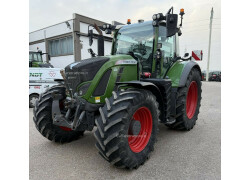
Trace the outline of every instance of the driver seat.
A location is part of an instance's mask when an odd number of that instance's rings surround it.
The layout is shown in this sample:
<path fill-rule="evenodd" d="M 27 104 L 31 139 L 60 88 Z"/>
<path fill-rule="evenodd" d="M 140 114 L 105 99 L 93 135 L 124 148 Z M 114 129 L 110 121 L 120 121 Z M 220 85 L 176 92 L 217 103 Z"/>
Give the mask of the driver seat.
<path fill-rule="evenodd" d="M 147 60 L 142 62 L 143 70 L 142 68 L 143 72 L 151 72 L 152 70 L 152 65 L 153 57 L 153 53 L 150 53 L 150 54 Z"/>

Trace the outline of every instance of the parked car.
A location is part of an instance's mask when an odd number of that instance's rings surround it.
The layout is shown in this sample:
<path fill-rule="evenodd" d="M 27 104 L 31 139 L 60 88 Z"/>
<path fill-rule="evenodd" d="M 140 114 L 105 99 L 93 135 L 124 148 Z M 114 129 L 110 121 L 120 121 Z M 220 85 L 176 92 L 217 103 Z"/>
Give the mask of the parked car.
<path fill-rule="evenodd" d="M 202 79 L 200 80 L 205 81 L 206 81 L 206 71 L 202 71 Z"/>
<path fill-rule="evenodd" d="M 209 75 L 209 81 L 216 81 L 221 82 L 221 71 L 212 71 L 214 72 L 210 72 Z"/>

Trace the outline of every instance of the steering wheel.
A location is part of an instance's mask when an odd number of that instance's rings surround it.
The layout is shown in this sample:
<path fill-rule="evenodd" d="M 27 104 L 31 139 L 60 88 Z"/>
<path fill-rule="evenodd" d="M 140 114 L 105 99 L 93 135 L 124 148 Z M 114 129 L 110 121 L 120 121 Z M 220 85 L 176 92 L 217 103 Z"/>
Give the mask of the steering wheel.
<path fill-rule="evenodd" d="M 130 51 L 127 53 L 137 60 L 139 59 L 141 62 L 142 58 L 142 55 L 139 53 L 134 52 Z"/>
<path fill-rule="evenodd" d="M 147 53 L 145 44 L 139 44 L 137 45 L 133 48 L 133 52 L 140 53 L 141 55 L 145 55 Z"/>
<path fill-rule="evenodd" d="M 140 53 L 134 52 L 133 51 L 134 56 L 141 61 L 144 61 L 141 59 L 143 59 L 142 55 Z"/>

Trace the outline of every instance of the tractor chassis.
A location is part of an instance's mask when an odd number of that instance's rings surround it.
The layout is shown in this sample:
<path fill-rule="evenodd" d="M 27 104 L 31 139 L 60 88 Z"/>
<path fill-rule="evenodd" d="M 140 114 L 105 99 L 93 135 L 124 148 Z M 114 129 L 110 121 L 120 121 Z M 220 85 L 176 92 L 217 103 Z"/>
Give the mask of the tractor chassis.
<path fill-rule="evenodd" d="M 53 94 L 52 111 L 53 124 L 55 125 L 69 128 L 75 131 L 79 131 L 92 130 L 95 124 L 95 117 L 98 113 L 98 109 L 104 105 L 102 104 L 93 104 L 89 103 L 85 100 L 80 97 L 74 97 L 72 98 L 68 97 L 64 100 L 63 105 L 66 109 L 66 113 L 65 115 L 61 113 L 60 102 L 63 98 L 61 94 Z M 161 123 L 167 124 L 171 124 L 175 122 L 175 118 L 176 112 L 175 113 L 176 101 L 176 92 L 177 88 L 172 88 L 170 79 L 161 80 L 151 78 L 153 79 L 143 79 L 134 83 L 130 82 L 116 83 L 119 85 L 124 84 L 128 84 L 132 85 L 137 88 L 141 88 L 151 90 L 155 95 L 160 105 L 161 109 Z M 73 116 L 75 118 L 69 118 Z M 152 84 L 149 86 L 148 84 Z M 150 86 L 154 85 L 154 87 Z"/>

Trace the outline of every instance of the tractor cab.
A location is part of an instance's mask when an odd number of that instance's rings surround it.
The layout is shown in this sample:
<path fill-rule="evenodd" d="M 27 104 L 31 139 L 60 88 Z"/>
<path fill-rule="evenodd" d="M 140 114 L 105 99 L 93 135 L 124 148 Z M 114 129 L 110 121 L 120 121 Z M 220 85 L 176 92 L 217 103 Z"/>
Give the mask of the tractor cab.
<path fill-rule="evenodd" d="M 177 40 L 176 35 L 170 36 L 172 37 L 167 37 L 166 27 L 166 23 L 164 22 L 159 23 L 159 26 L 153 26 L 152 23 L 154 21 L 148 21 L 146 22 L 140 22 L 136 24 L 131 24 L 121 27 L 115 34 L 114 40 L 113 44 L 112 55 L 122 54 L 126 54 L 130 55 L 139 62 L 141 77 L 149 77 L 150 75 L 153 77 L 163 78 L 166 72 L 168 66 L 172 59 L 177 56 L 177 52 L 176 43 Z"/>
<path fill-rule="evenodd" d="M 53 68 L 53 66 L 52 65 L 48 63 L 44 63 L 43 60 L 42 55 L 47 53 L 42 53 L 42 51 L 29 51 L 29 67 L 36 67 L 49 68 Z M 50 55 L 49 58 L 50 60 Z"/>
<path fill-rule="evenodd" d="M 178 26 L 178 15 L 173 13 L 173 8 L 170 8 L 166 15 L 161 14 L 163 13 L 154 14 L 151 21 L 147 21 L 145 22 L 141 20 L 132 25 L 129 18 L 127 25 L 122 26 L 118 25 L 104 24 L 98 28 L 102 30 L 107 34 L 113 34 L 113 43 L 111 53 L 113 55 L 130 55 L 137 61 L 138 65 L 138 71 L 139 77 L 145 78 L 146 77 L 165 79 L 168 71 L 173 63 L 181 59 L 184 61 L 190 58 L 182 59 L 179 55 L 178 40 L 178 36 L 182 35 L 181 31 L 183 15 L 185 14 L 182 8 L 179 14 L 181 18 L 181 22 Z M 91 41 L 92 36 L 89 36 Z"/>

